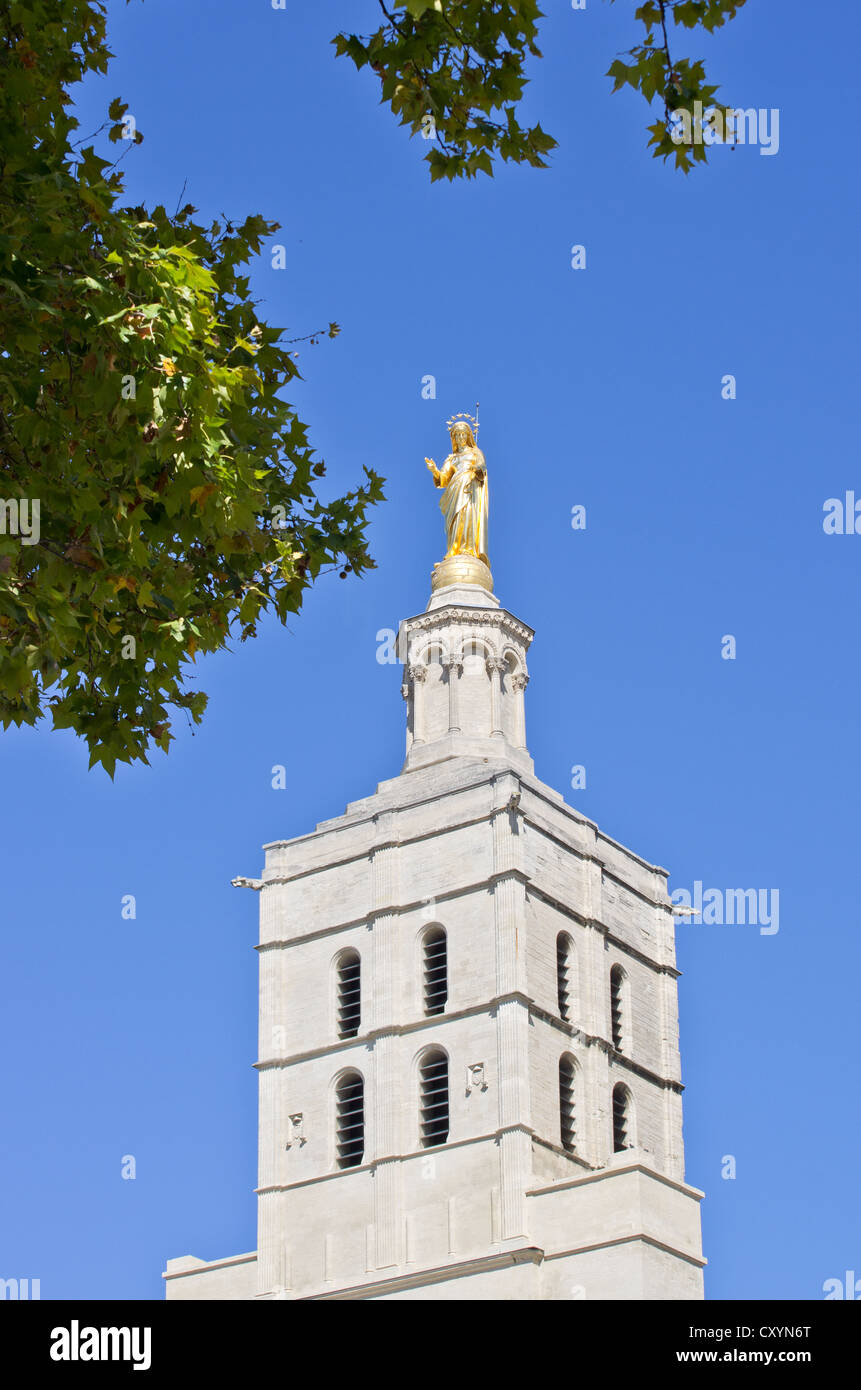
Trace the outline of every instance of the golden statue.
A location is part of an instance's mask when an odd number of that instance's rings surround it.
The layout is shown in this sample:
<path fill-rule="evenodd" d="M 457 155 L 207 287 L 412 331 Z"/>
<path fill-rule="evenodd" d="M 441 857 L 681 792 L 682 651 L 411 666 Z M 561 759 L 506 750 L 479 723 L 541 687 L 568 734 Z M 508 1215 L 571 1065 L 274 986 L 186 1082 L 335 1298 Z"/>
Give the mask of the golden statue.
<path fill-rule="evenodd" d="M 444 490 L 440 506 L 445 521 L 447 545 L 445 557 L 435 568 L 433 583 L 434 589 L 455 580 L 480 584 L 492 590 L 487 552 L 488 516 L 488 488 L 485 458 L 476 441 L 469 417 L 459 416 L 448 422 L 452 451 L 439 469 L 431 458 L 425 460 L 434 480 L 435 486 Z M 463 562 L 456 566 L 447 562 L 463 556 Z M 470 565 L 469 558 L 480 563 Z"/>

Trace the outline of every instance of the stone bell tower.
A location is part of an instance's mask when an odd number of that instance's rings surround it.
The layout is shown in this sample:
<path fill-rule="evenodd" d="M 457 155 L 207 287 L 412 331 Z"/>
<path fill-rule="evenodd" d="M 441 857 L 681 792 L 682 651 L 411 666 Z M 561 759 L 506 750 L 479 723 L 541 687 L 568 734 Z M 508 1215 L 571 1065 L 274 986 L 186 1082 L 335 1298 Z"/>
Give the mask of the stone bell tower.
<path fill-rule="evenodd" d="M 535 776 L 526 745 L 524 702 L 531 631 L 495 598 L 483 544 L 458 554 L 457 543 L 479 526 L 486 476 L 481 451 L 453 431 L 453 454 L 434 478 L 444 495 L 449 553 L 434 571 L 428 607 L 400 625 L 407 717 L 406 759 L 400 774 L 304 836 L 268 845 L 261 879 L 237 881 L 260 891 L 258 1251 L 207 1263 L 190 1256 L 168 1261 L 168 1298 L 359 1299 L 702 1299 L 699 1192 L 684 1181 L 674 930 L 664 871 L 615 842 Z M 457 487 L 479 520 L 451 502 Z"/>

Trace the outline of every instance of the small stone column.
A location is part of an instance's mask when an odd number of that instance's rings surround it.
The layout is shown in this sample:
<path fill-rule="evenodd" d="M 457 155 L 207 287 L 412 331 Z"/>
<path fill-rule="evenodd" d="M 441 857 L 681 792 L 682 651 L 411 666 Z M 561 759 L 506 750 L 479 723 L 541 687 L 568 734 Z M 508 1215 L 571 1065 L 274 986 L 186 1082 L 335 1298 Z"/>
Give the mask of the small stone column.
<path fill-rule="evenodd" d="M 490 679 L 491 691 L 491 737 L 503 738 L 502 719 L 502 676 L 507 664 L 502 657 L 489 657 L 486 661 L 486 668 Z"/>
<path fill-rule="evenodd" d="M 408 671 L 412 693 L 412 710 L 413 744 L 424 744 L 424 719 L 423 698 L 421 692 L 423 684 L 427 676 L 427 666 L 419 664 L 409 664 Z"/>
<path fill-rule="evenodd" d="M 460 674 L 462 670 L 462 659 L 458 657 L 448 657 L 443 663 L 447 672 L 448 692 L 448 733 L 460 733 L 458 702 L 458 691 Z"/>
<path fill-rule="evenodd" d="M 402 683 L 400 689 L 401 695 L 406 704 L 407 708 L 406 754 L 408 755 L 413 742 L 414 734 L 412 724 L 412 708 L 410 700 L 410 685 L 405 673 L 405 678 Z"/>
<path fill-rule="evenodd" d="M 515 728 L 516 732 L 516 741 L 517 747 L 526 749 L 525 720 L 525 707 L 524 692 L 530 677 L 522 671 L 513 676 L 512 681 L 513 688 L 517 695 Z"/>

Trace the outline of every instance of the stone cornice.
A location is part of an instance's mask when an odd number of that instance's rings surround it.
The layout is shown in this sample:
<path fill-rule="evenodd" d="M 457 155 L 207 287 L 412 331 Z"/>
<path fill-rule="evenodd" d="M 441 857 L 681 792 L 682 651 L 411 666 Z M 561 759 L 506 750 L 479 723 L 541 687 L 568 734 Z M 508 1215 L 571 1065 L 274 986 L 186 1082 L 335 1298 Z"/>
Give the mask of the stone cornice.
<path fill-rule="evenodd" d="M 594 1035 L 561 1021 L 540 1006 L 528 995 L 520 991 L 511 991 L 456 1011 L 373 1029 L 348 1039 L 337 1039 L 319 1047 L 301 1052 L 259 1059 L 252 1065 L 258 1072 L 289 1067 L 305 1062 L 342 1053 L 347 1054 L 356 1049 L 372 1049 L 377 1041 L 384 1038 L 407 1036 L 418 1032 L 438 1030 L 446 1024 L 485 1015 L 493 1018 L 501 1004 L 518 1003 L 527 1011 L 529 1018 L 536 1018 L 560 1031 L 568 1042 L 586 1047 L 596 1047 L 611 1060 L 659 1087 L 681 1094 L 684 1088 L 680 1081 L 662 1076 L 615 1049 L 611 1042 L 599 1035 Z"/>
<path fill-rule="evenodd" d="M 493 887 L 505 880 L 515 880 L 525 887 L 528 895 L 542 900 L 570 920 L 597 931 L 618 950 L 658 973 L 677 979 L 682 974 L 674 965 L 654 959 L 619 937 L 600 919 L 586 916 L 543 889 L 539 883 L 520 869 L 512 868 L 493 873 L 449 891 L 441 891 L 434 899 L 435 905 L 448 903 L 487 887 Z M 375 919 L 410 913 L 426 908 L 428 902 L 423 898 L 372 909 L 359 918 L 339 920 L 323 928 L 289 937 L 279 937 L 254 945 L 258 952 L 281 949 L 359 927 L 372 931 Z M 268 879 L 265 886 L 292 881 L 296 877 Z M 394 847 L 388 842 L 384 845 L 374 845 L 374 849 Z M 487 820 L 490 816 L 481 816 L 476 822 Z M 501 807 L 490 814 L 497 814 Z"/>
<path fill-rule="evenodd" d="M 563 915 L 585 927 L 593 929 L 599 933 L 611 944 L 629 957 L 637 960 L 656 972 L 667 975 L 674 979 L 680 978 L 681 972 L 673 965 L 655 960 L 629 943 L 616 936 L 612 930 L 600 919 L 584 915 L 547 892 L 533 879 L 528 879 L 527 886 L 529 895 L 542 900 Z M 662 906 L 647 899 L 645 901 L 653 906 Z"/>
<path fill-rule="evenodd" d="M 525 1245 L 436 1267 L 431 1267 L 368 1282 L 303 1296 L 295 1301 L 336 1301 L 378 1297 L 408 1289 L 417 1288 L 527 1263 L 540 1264 L 544 1258 L 544 1251 L 537 1247 Z"/>
<path fill-rule="evenodd" d="M 698 1201 L 704 1199 L 704 1192 L 680 1180 L 674 1179 L 645 1163 L 640 1158 L 628 1163 L 621 1163 L 616 1166 L 605 1166 L 581 1177 L 570 1179 L 564 1179 L 536 1188 L 527 1189 L 526 1197 L 546 1195 L 568 1187 L 580 1186 L 612 1178 L 618 1175 L 640 1172 L 648 1177 Z"/>
<path fill-rule="evenodd" d="M 517 767 L 492 770 L 482 769 L 478 775 L 456 786 L 428 793 L 385 808 L 385 812 L 403 813 L 436 800 L 442 800 L 472 791 L 477 787 L 491 783 L 503 776 L 512 776 L 518 779 L 525 790 L 559 814 L 594 833 L 597 839 L 618 850 L 648 871 L 666 877 L 668 870 L 651 863 L 601 830 L 598 825 L 569 806 L 560 795 L 533 775 L 527 774 Z M 364 814 L 347 810 L 343 815 L 318 824 L 314 830 L 288 840 L 269 841 L 262 849 L 269 850 L 291 847 L 327 834 L 337 833 L 346 828 L 351 828 L 374 819 L 382 813 L 369 807 Z M 605 866 L 605 861 L 598 855 L 590 855 L 572 846 L 535 820 L 529 819 L 532 826 L 581 858 L 593 859 Z M 462 822 L 452 822 L 413 838 L 422 839 L 459 827 Z M 320 869 L 315 868 L 264 880 L 264 885 L 276 881 L 286 881 Z M 318 867 L 327 868 L 339 862 L 348 862 L 365 856 L 363 851 Z M 416 778 L 419 774 L 411 772 L 389 780 L 401 782 L 404 777 Z M 370 802 L 382 794 L 378 792 L 363 800 Z M 480 817 L 464 820 L 463 825 L 475 823 Z M 669 908 L 669 904 L 655 901 L 655 905 Z"/>
<path fill-rule="evenodd" d="M 554 1153 L 574 1163 L 589 1173 L 596 1171 L 595 1165 L 588 1163 L 580 1154 L 564 1149 L 558 1144 L 550 1141 L 534 1133 L 531 1139 L 533 1143 Z"/>
<path fill-rule="evenodd" d="M 459 1010 L 413 1020 L 404 1024 L 388 1025 L 359 1034 L 349 1039 L 338 1039 L 329 1044 L 302 1052 L 257 1061 L 253 1065 L 258 1071 L 291 1065 L 359 1047 L 372 1047 L 377 1040 L 387 1037 L 396 1037 L 440 1027 L 442 1024 L 486 1014 L 492 1016 L 501 1003 L 518 1002 L 528 1009 L 532 1007 L 531 998 L 517 991 L 506 994 L 497 995 L 488 1000 Z"/>
<path fill-rule="evenodd" d="M 261 880 L 263 889 L 278 884 L 284 884 L 364 860 L 375 850 L 385 847 L 404 847 L 489 821 L 501 812 L 508 810 L 508 806 L 494 806 L 480 814 L 447 823 L 434 828 L 400 838 L 390 838 L 385 841 L 369 840 L 365 846 L 340 858 L 333 858 L 321 863 L 289 873 L 276 873 Z M 651 898 L 607 869 L 605 862 L 599 855 L 589 853 L 568 844 L 524 812 L 521 800 L 516 810 L 523 822 L 585 863 L 593 862 L 599 864 L 604 874 L 647 905 L 671 912 L 670 903 Z M 512 772 L 515 778 L 523 774 Z"/>
<path fill-rule="evenodd" d="M 486 1132 L 436 1146 L 432 1149 L 421 1148 L 400 1153 L 383 1154 L 359 1165 L 344 1169 L 334 1168 L 322 1173 L 290 1183 L 276 1183 L 253 1189 L 257 1195 L 266 1195 L 278 1192 L 294 1191 L 306 1187 L 318 1185 L 331 1180 L 346 1179 L 353 1175 L 370 1172 L 383 1165 L 427 1158 L 429 1154 L 440 1153 L 484 1143 L 498 1144 L 504 1134 L 519 1133 L 535 1138 L 535 1131 L 528 1125 L 521 1123 L 511 1123 Z"/>
<path fill-rule="evenodd" d="M 457 605 L 450 605 L 426 612 L 413 618 L 403 620 L 401 627 L 410 634 L 425 631 L 431 631 L 455 622 L 465 625 L 472 625 L 499 627 L 517 637 L 528 646 L 534 637 L 534 630 L 504 609 L 475 608 Z"/>
<path fill-rule="evenodd" d="M 681 1095 L 685 1089 L 683 1083 L 675 1079 L 662 1077 L 613 1047 L 612 1044 L 601 1038 L 591 1038 L 587 1035 L 583 1035 L 587 1044 L 596 1043 L 605 1051 L 611 1061 L 646 1080 L 676 1094 Z"/>
<path fill-rule="evenodd" d="M 545 1023 L 564 1035 L 567 1040 L 580 1043 L 586 1047 L 595 1047 L 606 1054 L 610 1061 L 617 1063 L 652 1083 L 681 1094 L 685 1088 L 681 1082 L 673 1078 L 663 1077 L 614 1047 L 611 1041 L 602 1036 L 589 1033 L 555 1016 L 531 1000 L 529 1007 L 531 1017 L 538 1017 Z"/>
<path fill-rule="evenodd" d="M 211 1261 L 200 1261 L 177 1268 L 168 1269 L 162 1273 L 161 1277 L 165 1280 L 177 1279 L 204 1273 L 208 1273 L 214 1270 L 233 1267 L 245 1263 L 256 1262 L 258 1252 L 254 1251 L 235 1256 L 218 1259 Z M 171 1260 L 169 1264 L 174 1265 L 178 1264 L 178 1260 Z"/>
<path fill-rule="evenodd" d="M 545 1256 L 546 1261 L 550 1261 L 588 1253 L 634 1242 L 640 1242 L 661 1250 L 701 1269 L 708 1263 L 705 1259 L 663 1242 L 643 1230 L 604 1240 L 555 1252 Z"/>

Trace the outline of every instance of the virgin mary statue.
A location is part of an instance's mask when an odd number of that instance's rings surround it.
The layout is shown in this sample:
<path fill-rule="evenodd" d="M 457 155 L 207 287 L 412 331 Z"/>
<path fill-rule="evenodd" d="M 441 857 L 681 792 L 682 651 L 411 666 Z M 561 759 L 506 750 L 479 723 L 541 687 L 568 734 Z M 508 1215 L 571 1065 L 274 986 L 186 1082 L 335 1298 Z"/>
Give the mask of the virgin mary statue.
<path fill-rule="evenodd" d="M 437 487 L 445 490 L 439 504 L 445 521 L 447 542 L 446 558 L 463 555 L 473 556 L 487 565 L 488 492 L 487 475 L 484 455 L 477 445 L 470 424 L 464 420 L 457 420 L 449 427 L 452 450 L 439 470 L 432 459 L 425 460 Z"/>

